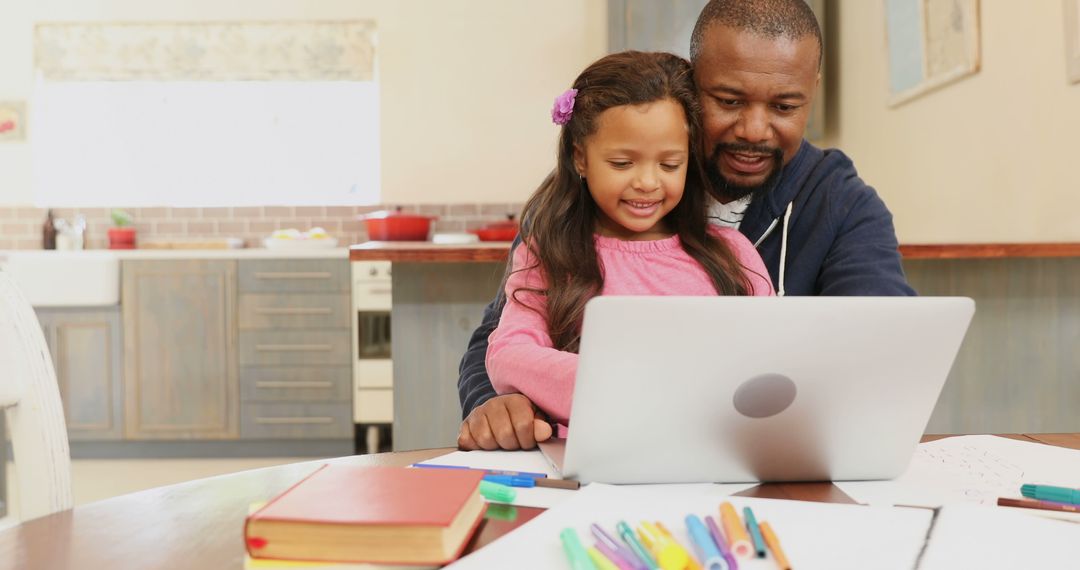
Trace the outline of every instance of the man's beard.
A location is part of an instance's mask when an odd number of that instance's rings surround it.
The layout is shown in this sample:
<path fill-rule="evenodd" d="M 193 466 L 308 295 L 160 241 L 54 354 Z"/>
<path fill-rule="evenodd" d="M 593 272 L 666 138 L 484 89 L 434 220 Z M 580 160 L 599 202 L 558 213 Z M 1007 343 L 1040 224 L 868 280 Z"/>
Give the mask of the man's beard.
<path fill-rule="evenodd" d="M 705 166 L 705 171 L 711 185 L 718 196 L 728 201 L 738 200 L 752 195 L 752 200 L 758 199 L 766 194 L 776 186 L 783 168 L 783 151 L 779 148 L 772 148 L 762 145 L 754 145 L 747 143 L 718 143 L 714 148 Z M 721 152 L 739 152 L 771 155 L 772 163 L 771 170 L 763 181 L 756 185 L 744 185 L 738 184 L 725 178 L 720 171 L 719 164 Z"/>

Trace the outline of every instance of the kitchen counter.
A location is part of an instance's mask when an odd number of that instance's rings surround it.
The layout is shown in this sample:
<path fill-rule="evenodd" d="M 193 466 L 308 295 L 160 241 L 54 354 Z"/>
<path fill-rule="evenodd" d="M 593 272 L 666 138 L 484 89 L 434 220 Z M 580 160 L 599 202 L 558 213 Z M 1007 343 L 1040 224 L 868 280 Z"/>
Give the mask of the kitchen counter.
<path fill-rule="evenodd" d="M 511 242 L 485 242 L 470 244 L 436 244 L 429 242 L 388 242 L 372 241 L 350 247 L 349 258 L 353 261 L 390 261 L 392 265 L 391 347 L 394 383 L 393 444 L 395 450 L 455 446 L 461 413 L 456 387 L 458 365 L 472 333 L 479 325 L 486 305 L 494 298 L 504 274 Z"/>
<path fill-rule="evenodd" d="M 346 247 L 320 249 L 277 249 L 255 248 L 220 249 L 146 249 L 124 250 L 83 250 L 67 251 L 45 250 L 0 250 L 0 260 L 14 254 L 22 256 L 47 256 L 108 257 L 120 260 L 221 259 L 348 259 L 349 251 Z"/>
<path fill-rule="evenodd" d="M 471 244 L 437 244 L 429 242 L 412 242 L 371 241 L 351 246 L 349 256 L 352 261 L 431 262 L 474 262 L 485 263 L 496 262 L 501 263 L 506 261 L 511 242 L 483 242 Z"/>
<path fill-rule="evenodd" d="M 972 243 L 970 244 L 935 244 L 901 245 L 899 249 L 904 259 L 970 259 L 1007 258 L 1080 257 L 1080 243 Z"/>
<path fill-rule="evenodd" d="M 444 245 L 427 242 L 372 242 L 350 246 L 350 259 L 354 261 L 365 260 L 424 262 L 506 262 L 510 242 L 492 242 L 462 245 Z M 1034 243 L 994 244 L 984 243 L 980 244 L 920 244 L 900 245 L 899 249 L 903 259 L 975 259 L 998 258 L 1080 257 L 1080 243 Z"/>

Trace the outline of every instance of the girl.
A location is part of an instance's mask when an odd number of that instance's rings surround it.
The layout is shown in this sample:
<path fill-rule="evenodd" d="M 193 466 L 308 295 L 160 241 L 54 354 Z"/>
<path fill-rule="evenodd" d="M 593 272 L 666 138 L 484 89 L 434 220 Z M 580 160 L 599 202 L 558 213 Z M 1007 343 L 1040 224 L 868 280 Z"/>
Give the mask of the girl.
<path fill-rule="evenodd" d="M 746 238 L 736 230 L 707 226 L 705 179 L 699 157 L 700 113 L 689 63 L 673 54 L 629 51 L 610 55 L 592 64 L 576 80 L 573 88 L 558 98 L 551 116 L 562 128 L 555 170 L 525 205 L 527 221 L 522 228 L 523 245 L 515 250 L 505 288 L 507 299 L 498 327 L 490 336 L 486 364 L 493 386 L 499 394 L 521 392 L 558 424 L 568 425 L 584 306 L 595 295 L 770 295 L 774 292 L 760 257 Z"/>

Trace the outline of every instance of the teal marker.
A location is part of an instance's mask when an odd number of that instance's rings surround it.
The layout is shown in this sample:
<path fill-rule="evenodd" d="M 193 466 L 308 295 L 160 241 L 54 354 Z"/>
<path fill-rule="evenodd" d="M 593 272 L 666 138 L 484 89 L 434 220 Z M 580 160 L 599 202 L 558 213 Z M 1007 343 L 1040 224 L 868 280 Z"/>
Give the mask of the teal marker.
<path fill-rule="evenodd" d="M 1080 490 L 1068 488 L 1046 485 L 1023 484 L 1021 488 L 1021 492 L 1024 497 L 1047 501 L 1076 505 L 1080 505 Z"/>
<path fill-rule="evenodd" d="M 626 522 L 621 521 L 616 524 L 616 529 L 622 539 L 631 549 L 638 558 L 647 566 L 649 570 L 659 570 L 659 566 L 648 551 L 638 540 L 633 531 Z"/>
<path fill-rule="evenodd" d="M 516 491 L 510 487 L 484 480 L 480 482 L 479 488 L 481 494 L 486 500 L 503 503 L 512 503 L 516 497 Z"/>
<path fill-rule="evenodd" d="M 564 528 L 560 533 L 560 537 L 564 551 L 569 559 L 572 570 L 596 570 L 595 566 L 590 559 L 575 530 L 571 528 Z"/>
<path fill-rule="evenodd" d="M 750 507 L 744 507 L 743 513 L 747 528 L 750 535 L 758 558 L 764 558 L 766 555 L 766 545 L 758 524 L 754 515 Z"/>

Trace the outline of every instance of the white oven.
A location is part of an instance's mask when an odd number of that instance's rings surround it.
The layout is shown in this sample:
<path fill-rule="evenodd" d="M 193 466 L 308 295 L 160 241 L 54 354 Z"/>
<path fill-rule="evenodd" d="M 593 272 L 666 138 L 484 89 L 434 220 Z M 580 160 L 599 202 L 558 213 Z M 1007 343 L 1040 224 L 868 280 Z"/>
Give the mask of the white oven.
<path fill-rule="evenodd" d="M 352 295 L 355 314 L 353 321 L 353 398 L 354 422 L 357 426 L 357 452 L 375 453 L 382 449 L 388 449 L 393 415 L 393 373 L 391 349 L 391 262 L 352 262 Z"/>

